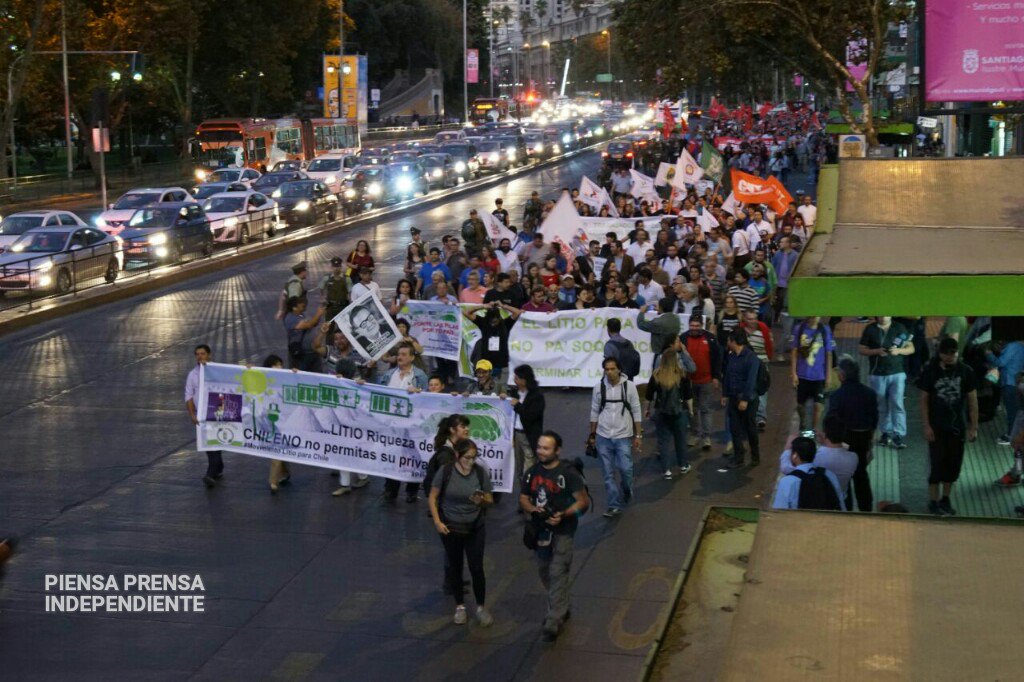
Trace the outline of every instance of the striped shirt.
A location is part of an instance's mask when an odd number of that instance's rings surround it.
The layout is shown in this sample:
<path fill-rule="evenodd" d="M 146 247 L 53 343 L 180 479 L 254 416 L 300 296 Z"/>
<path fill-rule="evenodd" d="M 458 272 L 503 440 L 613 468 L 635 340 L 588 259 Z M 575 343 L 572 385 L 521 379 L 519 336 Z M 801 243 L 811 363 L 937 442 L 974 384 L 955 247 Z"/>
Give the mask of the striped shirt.
<path fill-rule="evenodd" d="M 759 300 L 760 296 L 756 290 L 748 285 L 743 287 L 732 285 L 727 291 L 728 295 L 733 296 L 740 310 L 757 310 L 759 306 Z"/>

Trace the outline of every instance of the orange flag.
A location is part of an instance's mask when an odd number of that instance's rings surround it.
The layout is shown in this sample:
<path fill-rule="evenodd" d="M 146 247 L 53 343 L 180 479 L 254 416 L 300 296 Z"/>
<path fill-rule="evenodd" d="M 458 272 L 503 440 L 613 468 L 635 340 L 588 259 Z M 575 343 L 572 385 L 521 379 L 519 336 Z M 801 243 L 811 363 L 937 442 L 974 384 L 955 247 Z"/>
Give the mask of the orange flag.
<path fill-rule="evenodd" d="M 766 202 L 775 212 L 782 214 L 787 208 L 789 203 L 793 201 L 792 197 L 781 182 L 773 175 L 768 178 L 767 184 L 773 193 L 773 197 L 770 201 Z"/>
<path fill-rule="evenodd" d="M 770 203 L 777 199 L 777 192 L 768 181 L 757 176 L 740 171 L 736 169 L 731 169 L 731 178 L 733 193 L 736 199 L 744 203 Z"/>

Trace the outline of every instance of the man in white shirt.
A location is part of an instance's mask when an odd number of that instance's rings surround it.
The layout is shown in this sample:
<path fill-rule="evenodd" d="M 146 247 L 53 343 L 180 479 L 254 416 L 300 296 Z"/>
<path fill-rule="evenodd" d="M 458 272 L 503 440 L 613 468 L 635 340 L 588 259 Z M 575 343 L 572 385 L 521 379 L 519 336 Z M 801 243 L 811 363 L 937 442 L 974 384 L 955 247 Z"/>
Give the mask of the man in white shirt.
<path fill-rule="evenodd" d="M 822 467 L 833 473 L 838 481 L 841 500 L 847 500 L 846 508 L 849 509 L 849 483 L 858 465 L 858 458 L 856 454 L 848 450 L 842 439 L 846 427 L 838 415 L 827 415 L 823 422 L 822 432 L 818 434 L 819 444 L 814 459 L 814 466 Z M 783 475 L 787 475 L 795 468 L 791 461 L 791 452 L 788 448 L 780 457 L 780 471 Z"/>
<path fill-rule="evenodd" d="M 200 421 L 200 416 L 197 411 L 197 406 L 201 367 L 206 364 L 212 358 L 212 352 L 209 346 L 205 344 L 195 346 L 194 355 L 197 363 L 187 376 L 184 393 L 185 404 L 193 425 L 198 425 Z M 208 488 L 212 488 L 222 476 L 224 466 L 221 451 L 206 451 L 208 459 L 208 468 L 202 480 Z"/>
<path fill-rule="evenodd" d="M 715 305 L 711 298 L 701 301 L 699 297 L 699 288 L 697 284 L 684 282 L 682 276 L 674 277 L 672 286 L 676 299 L 672 312 L 682 315 L 685 319 L 682 324 L 685 327 L 690 316 L 695 312 L 703 317 L 705 324 L 713 324 L 715 317 Z"/>
<path fill-rule="evenodd" d="M 676 276 L 687 264 L 684 260 L 679 258 L 677 245 L 671 244 L 666 249 L 666 256 L 662 258 L 659 264 L 661 269 L 665 272 L 671 282 Z"/>
<path fill-rule="evenodd" d="M 653 274 L 649 268 L 643 267 L 638 272 L 638 283 L 637 287 L 639 296 L 642 297 L 646 304 L 655 304 L 666 295 L 662 286 L 653 280 Z"/>
<path fill-rule="evenodd" d="M 379 300 L 381 296 L 380 286 L 372 280 L 373 270 L 367 267 L 361 267 L 359 271 L 360 281 L 353 286 L 351 292 L 351 300 L 355 301 L 369 291 L 374 293 Z"/>
<path fill-rule="evenodd" d="M 646 251 L 653 249 L 653 244 L 649 239 L 647 231 L 638 226 L 635 235 L 635 240 L 627 248 L 625 253 L 633 259 L 634 263 L 638 264 L 646 262 Z M 636 222 L 642 225 L 641 221 Z"/>
<path fill-rule="evenodd" d="M 812 198 L 808 195 L 804 195 L 803 199 L 803 203 L 797 210 L 798 214 L 803 218 L 804 224 L 810 233 L 816 222 L 817 207 L 812 203 Z"/>
<path fill-rule="evenodd" d="M 752 243 L 759 243 L 764 232 L 766 232 L 770 235 L 774 234 L 775 230 L 773 222 L 765 220 L 763 211 L 759 210 L 754 210 L 752 220 L 747 227 L 748 232 L 752 238 Z M 751 230 L 756 230 L 756 242 L 753 241 L 755 233 Z"/>
<path fill-rule="evenodd" d="M 520 265 L 517 253 L 512 249 L 511 240 L 506 238 L 500 241 L 496 254 L 500 267 L 500 272 L 505 273 L 514 270 L 521 273 Z"/>
<path fill-rule="evenodd" d="M 595 445 L 602 464 L 608 508 L 604 515 L 607 519 L 620 516 L 622 507 L 633 498 L 633 449 L 639 451 L 642 445 L 641 406 L 636 386 L 622 375 L 620 363 L 616 358 L 606 357 L 603 361 L 604 376 L 599 384 L 593 388 L 590 415 L 590 433 L 588 444 Z M 615 480 L 617 471 L 621 480 L 621 485 Z"/>
<path fill-rule="evenodd" d="M 733 268 L 741 268 L 751 261 L 751 254 L 750 256 L 751 244 L 750 237 L 746 230 L 737 226 L 732 234 L 731 243 L 734 260 L 733 261 Z"/>

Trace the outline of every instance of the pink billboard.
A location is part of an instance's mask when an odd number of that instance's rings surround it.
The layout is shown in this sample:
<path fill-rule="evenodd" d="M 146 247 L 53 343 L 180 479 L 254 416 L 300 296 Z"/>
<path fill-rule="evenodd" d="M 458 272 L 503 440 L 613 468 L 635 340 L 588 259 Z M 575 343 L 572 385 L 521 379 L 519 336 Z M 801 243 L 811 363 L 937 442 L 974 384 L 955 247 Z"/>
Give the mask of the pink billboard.
<path fill-rule="evenodd" d="M 479 51 L 476 49 L 468 49 L 466 53 L 466 83 L 478 83 L 479 75 Z"/>
<path fill-rule="evenodd" d="M 982 2 L 963 0 L 928 0 L 924 6 L 925 54 L 924 58 L 925 100 L 932 102 L 955 101 L 1024 101 L 1024 18 L 1019 0 L 986 0 Z"/>

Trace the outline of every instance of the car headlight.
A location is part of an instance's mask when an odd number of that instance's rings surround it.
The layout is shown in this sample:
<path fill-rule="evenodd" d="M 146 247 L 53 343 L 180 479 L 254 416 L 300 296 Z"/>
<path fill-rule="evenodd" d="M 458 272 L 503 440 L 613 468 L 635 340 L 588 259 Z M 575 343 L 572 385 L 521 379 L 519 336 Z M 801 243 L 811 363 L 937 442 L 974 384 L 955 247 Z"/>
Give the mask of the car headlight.
<path fill-rule="evenodd" d="M 497 152 L 492 152 L 489 156 L 490 161 L 496 162 L 499 160 L 500 156 Z"/>
<path fill-rule="evenodd" d="M 37 272 L 43 273 L 50 271 L 53 267 L 53 261 L 45 261 L 36 268 Z"/>
<path fill-rule="evenodd" d="M 345 190 L 344 194 L 345 198 L 350 199 L 355 198 L 356 194 L 355 190 L 351 188 L 349 188 Z"/>
<path fill-rule="evenodd" d="M 381 194 L 382 188 L 379 182 L 372 182 L 368 187 L 368 193 L 373 196 L 377 196 Z"/>
<path fill-rule="evenodd" d="M 571 135 L 567 133 L 568 134 L 563 134 L 562 139 L 563 144 L 568 144 L 570 143 L 572 139 Z"/>
<path fill-rule="evenodd" d="M 599 127 L 594 131 L 597 136 L 602 136 L 606 133 L 603 127 Z"/>
<path fill-rule="evenodd" d="M 555 153 L 560 153 L 561 149 L 559 145 L 557 144 L 553 144 L 552 147 L 552 152 Z"/>
<path fill-rule="evenodd" d="M 38 286 L 43 288 L 48 287 L 52 284 L 52 278 L 48 275 L 44 275 L 39 278 L 38 282 Z"/>
<path fill-rule="evenodd" d="M 442 171 L 439 169 L 434 169 L 432 172 L 432 176 L 436 178 L 438 178 L 442 177 Z"/>
<path fill-rule="evenodd" d="M 309 210 L 311 206 L 307 200 L 300 200 L 295 206 L 295 210 L 302 212 Z"/>
<path fill-rule="evenodd" d="M 233 227 L 237 226 L 239 221 L 237 217 L 228 217 L 223 223 L 224 227 Z"/>
<path fill-rule="evenodd" d="M 515 160 L 516 156 L 516 151 L 511 149 L 507 151 L 507 154 L 510 160 Z"/>
<path fill-rule="evenodd" d="M 403 176 L 397 179 L 396 184 L 397 189 L 401 192 L 407 192 L 412 190 L 413 186 L 412 180 L 409 177 Z"/>
<path fill-rule="evenodd" d="M 544 147 L 543 143 L 537 143 L 534 148 L 535 153 L 536 152 L 542 152 L 544 151 Z"/>
<path fill-rule="evenodd" d="M 461 173 L 465 171 L 466 169 L 466 165 L 463 161 L 460 161 L 456 162 L 455 167 L 456 172 Z"/>
<path fill-rule="evenodd" d="M 337 177 L 333 175 L 329 175 L 325 180 L 325 184 L 333 184 L 337 182 Z"/>
<path fill-rule="evenodd" d="M 96 216 L 93 221 L 97 227 L 102 228 L 107 226 L 105 219 L 101 216 Z"/>
<path fill-rule="evenodd" d="M 167 235 L 163 233 L 159 233 L 153 235 L 148 238 L 148 242 L 150 245 L 157 246 L 161 245 L 166 244 L 167 240 Z"/>
<path fill-rule="evenodd" d="M 202 169 L 197 169 L 195 172 L 195 177 L 199 180 L 204 182 L 207 177 L 208 173 Z"/>
<path fill-rule="evenodd" d="M 279 189 L 278 190 L 274 190 L 272 194 L 271 193 L 272 198 L 279 198 L 281 197 L 281 193 Z"/>
<path fill-rule="evenodd" d="M 23 251 L 25 247 L 25 244 L 15 244 L 10 249 L 12 252 L 19 253 Z"/>

